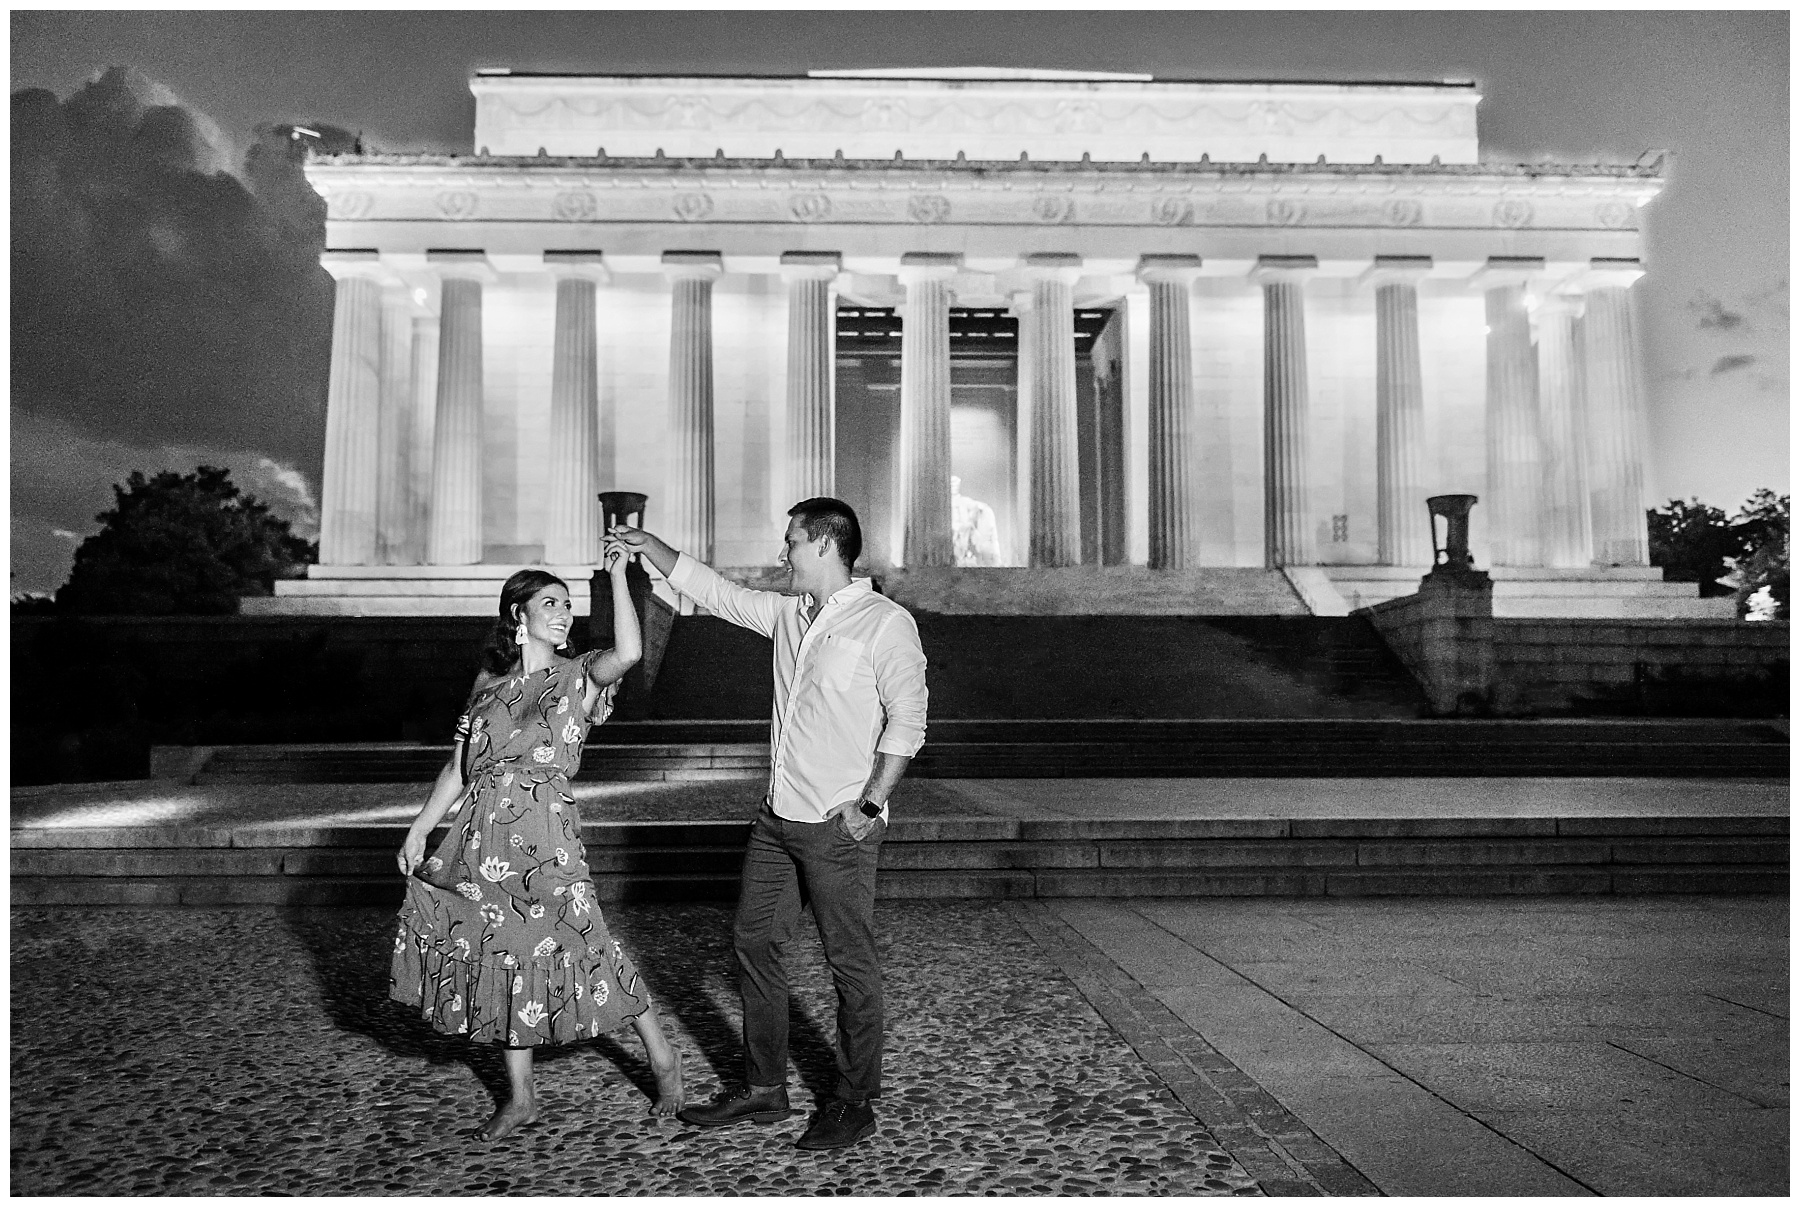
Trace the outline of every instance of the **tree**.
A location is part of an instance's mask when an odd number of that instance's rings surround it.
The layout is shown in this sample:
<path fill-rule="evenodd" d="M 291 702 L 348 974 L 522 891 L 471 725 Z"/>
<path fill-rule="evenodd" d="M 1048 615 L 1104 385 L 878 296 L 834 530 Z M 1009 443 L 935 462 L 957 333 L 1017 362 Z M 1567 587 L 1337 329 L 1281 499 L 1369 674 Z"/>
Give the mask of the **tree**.
<path fill-rule="evenodd" d="M 275 578 L 293 576 L 304 563 L 316 560 L 316 547 L 293 535 L 288 522 L 272 515 L 267 505 L 242 492 L 230 481 L 228 469 L 202 466 L 193 474 L 163 471 L 150 478 L 134 471 L 125 487 L 114 485 L 115 507 L 96 516 L 103 528 L 78 546 L 70 579 L 56 594 L 59 611 L 90 614 L 220 614 L 236 612 L 238 596 L 272 593 Z"/>
<path fill-rule="evenodd" d="M 1650 565 L 1663 567 L 1665 581 L 1699 582 L 1701 596 L 1721 596 L 1733 594 L 1733 588 L 1718 581 L 1726 575 L 1733 560 L 1744 555 L 1743 539 L 1721 509 L 1705 504 L 1696 498 L 1689 500 L 1671 499 L 1664 507 L 1647 512 Z"/>
<path fill-rule="evenodd" d="M 1734 561 L 1727 581 L 1735 586 L 1740 616 L 1752 615 L 1758 619 L 1787 620 L 1789 598 L 1788 561 L 1790 514 L 1789 495 L 1776 496 L 1768 487 L 1757 491 L 1732 520 L 1732 528 L 1742 543 L 1744 552 Z"/>

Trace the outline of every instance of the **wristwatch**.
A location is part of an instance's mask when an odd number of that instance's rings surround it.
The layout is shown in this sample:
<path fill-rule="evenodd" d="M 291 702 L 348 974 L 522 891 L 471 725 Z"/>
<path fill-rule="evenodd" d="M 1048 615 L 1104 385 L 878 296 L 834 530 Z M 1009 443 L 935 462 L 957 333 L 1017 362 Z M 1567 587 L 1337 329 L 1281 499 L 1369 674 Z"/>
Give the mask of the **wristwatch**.
<path fill-rule="evenodd" d="M 858 804 L 859 811 L 866 817 L 873 818 L 880 816 L 882 807 L 878 804 L 864 797 Z"/>

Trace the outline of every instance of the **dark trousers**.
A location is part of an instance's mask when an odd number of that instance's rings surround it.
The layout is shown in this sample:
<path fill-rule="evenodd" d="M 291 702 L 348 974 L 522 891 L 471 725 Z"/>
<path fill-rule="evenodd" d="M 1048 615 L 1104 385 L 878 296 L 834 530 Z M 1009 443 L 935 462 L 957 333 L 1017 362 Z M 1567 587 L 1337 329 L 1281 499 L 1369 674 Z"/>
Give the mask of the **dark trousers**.
<path fill-rule="evenodd" d="M 882 985 L 873 927 L 877 859 L 886 822 L 878 820 L 874 831 L 859 843 L 840 817 L 821 823 L 796 822 L 778 817 L 766 805 L 754 822 L 746 851 L 734 939 L 743 1004 L 747 1081 L 758 1086 L 785 1084 L 788 1058 L 788 983 L 782 960 L 804 905 L 810 903 L 837 991 L 837 1097 L 859 1103 L 879 1094 L 884 1024 Z"/>

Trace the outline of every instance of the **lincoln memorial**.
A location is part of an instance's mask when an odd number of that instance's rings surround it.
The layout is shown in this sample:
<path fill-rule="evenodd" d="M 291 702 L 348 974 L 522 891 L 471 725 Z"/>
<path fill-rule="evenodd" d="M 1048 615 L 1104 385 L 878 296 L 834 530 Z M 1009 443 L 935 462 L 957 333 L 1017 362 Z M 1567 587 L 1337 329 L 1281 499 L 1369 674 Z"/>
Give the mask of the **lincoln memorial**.
<path fill-rule="evenodd" d="M 1472 493 L 1474 560 L 1539 614 L 1705 616 L 1717 610 L 1646 566 L 1643 360 L 1633 319 L 1644 210 L 1661 189 L 1660 162 L 1627 166 L 1484 162 L 1473 83 L 1250 84 L 1054 71 L 817 72 L 795 78 L 535 75 L 493 70 L 476 74 L 473 154 L 313 156 L 306 175 L 328 204 L 326 267 L 337 281 L 318 566 L 245 611 L 386 614 L 487 612 L 506 573 L 536 563 L 573 577 L 580 608 L 602 528 L 597 491 L 645 493 L 648 528 L 747 580 L 773 564 L 788 505 L 834 493 L 864 516 L 869 569 L 914 583 L 1109 583 L 1119 596 L 1279 578 L 1316 612 L 1407 594 L 1434 558 L 1427 495 Z"/>

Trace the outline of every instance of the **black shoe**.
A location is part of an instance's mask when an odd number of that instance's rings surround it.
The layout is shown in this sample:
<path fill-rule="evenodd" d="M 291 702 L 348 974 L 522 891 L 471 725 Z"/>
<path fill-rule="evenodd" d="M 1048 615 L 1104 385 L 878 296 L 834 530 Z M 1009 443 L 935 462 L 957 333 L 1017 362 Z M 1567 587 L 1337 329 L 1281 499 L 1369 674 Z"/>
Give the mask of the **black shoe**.
<path fill-rule="evenodd" d="M 808 1150 L 829 1150 L 851 1146 L 873 1133 L 876 1126 L 875 1114 L 868 1102 L 851 1102 L 835 1098 L 817 1112 L 804 1135 L 796 1143 L 797 1148 Z"/>
<path fill-rule="evenodd" d="M 677 1115 L 683 1121 L 700 1127 L 718 1127 L 749 1120 L 759 1123 L 769 1123 L 787 1119 L 792 1114 L 785 1087 L 755 1093 L 745 1084 L 734 1084 L 720 1091 L 707 1104 L 684 1107 Z"/>

